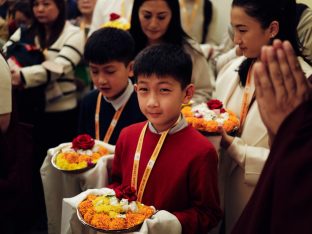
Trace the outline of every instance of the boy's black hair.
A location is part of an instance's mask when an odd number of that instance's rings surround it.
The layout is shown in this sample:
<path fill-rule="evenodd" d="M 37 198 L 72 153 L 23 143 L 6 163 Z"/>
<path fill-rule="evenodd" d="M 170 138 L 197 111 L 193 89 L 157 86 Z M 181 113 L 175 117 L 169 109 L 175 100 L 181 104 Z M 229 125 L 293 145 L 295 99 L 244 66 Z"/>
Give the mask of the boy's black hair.
<path fill-rule="evenodd" d="M 109 27 L 104 27 L 106 28 L 101 28 L 94 32 L 88 39 L 85 46 L 84 51 L 84 58 L 87 62 L 91 62 L 97 64 L 104 64 L 113 61 L 123 62 L 127 66 L 131 60 L 132 61 L 134 57 L 134 52 L 135 44 L 133 39 L 130 33 L 126 31 L 120 29 Z"/>
<path fill-rule="evenodd" d="M 137 80 L 137 76 L 148 76 L 155 75 L 158 77 L 171 76 L 181 84 L 182 89 L 186 88 L 191 82 L 192 72 L 192 61 L 190 55 L 186 53 L 182 47 L 177 45 L 167 44 L 160 44 L 147 47 L 136 56 L 134 64 L 134 75 Z"/>

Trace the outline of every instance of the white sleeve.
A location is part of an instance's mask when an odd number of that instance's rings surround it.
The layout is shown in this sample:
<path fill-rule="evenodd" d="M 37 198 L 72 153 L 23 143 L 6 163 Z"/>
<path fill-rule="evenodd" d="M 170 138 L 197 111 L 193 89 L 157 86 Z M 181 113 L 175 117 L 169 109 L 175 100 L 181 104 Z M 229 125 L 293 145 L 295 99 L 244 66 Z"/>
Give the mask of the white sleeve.
<path fill-rule="evenodd" d="M 228 153 L 235 161 L 244 171 L 245 175 L 245 183 L 252 185 L 256 185 L 264 165 L 268 157 L 270 150 L 266 148 L 262 147 L 258 147 L 252 146 L 247 145 L 241 138 L 235 137 L 233 142 L 227 150 Z"/>
<path fill-rule="evenodd" d="M 67 36 L 61 35 L 60 37 L 66 37 L 62 45 L 59 45 L 61 49 L 60 50 L 55 58 L 51 61 L 61 67 L 62 72 L 65 76 L 73 71 L 75 67 L 80 61 L 83 53 L 84 43 L 84 36 L 82 30 L 76 30 L 66 35 Z M 50 75 L 44 66 L 41 64 L 39 65 L 30 66 L 20 69 L 23 75 L 25 80 L 25 87 L 34 87 L 44 83 L 48 81 L 49 75 L 51 80 L 55 80 L 61 77 L 61 75 L 57 73 L 50 72 Z"/>
<path fill-rule="evenodd" d="M 13 42 L 18 42 L 20 40 L 21 34 L 21 30 L 22 29 L 18 28 L 9 39 L 3 46 L 2 49 L 4 54 L 6 54 L 7 50 L 7 48 L 11 45 L 12 45 Z"/>

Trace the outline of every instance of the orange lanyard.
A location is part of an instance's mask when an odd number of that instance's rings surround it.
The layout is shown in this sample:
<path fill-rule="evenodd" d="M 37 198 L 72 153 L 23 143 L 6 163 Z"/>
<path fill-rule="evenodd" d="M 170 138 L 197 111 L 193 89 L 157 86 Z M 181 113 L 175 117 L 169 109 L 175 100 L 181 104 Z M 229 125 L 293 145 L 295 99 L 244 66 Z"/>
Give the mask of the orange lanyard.
<path fill-rule="evenodd" d="M 180 0 L 180 6 L 183 19 L 184 17 L 185 19 L 185 25 L 187 30 L 190 30 L 190 27 L 192 27 L 196 16 L 197 16 L 197 12 L 199 8 L 199 6 L 200 0 L 196 0 L 195 3 L 193 3 L 191 14 L 190 15 L 187 11 L 187 8 L 184 0 Z"/>
<path fill-rule="evenodd" d="M 117 125 L 118 121 L 125 106 L 127 102 L 124 105 L 118 109 L 115 113 L 108 129 L 103 140 L 106 143 L 108 143 L 116 125 Z M 95 131 L 96 139 L 99 140 L 100 140 L 100 136 L 99 117 L 100 111 L 102 96 L 103 95 L 99 92 L 97 100 L 95 118 Z"/>
<path fill-rule="evenodd" d="M 80 29 L 83 31 L 84 35 L 84 42 L 88 41 L 87 40 L 88 30 L 86 25 L 84 21 L 81 20 L 80 25 Z"/>
<path fill-rule="evenodd" d="M 142 199 L 145 188 L 151 172 L 155 163 L 157 159 L 166 137 L 169 132 L 170 128 L 161 134 L 161 135 L 149 161 L 147 164 L 138 190 L 137 189 L 138 172 L 141 153 L 144 137 L 148 124 L 149 123 L 146 123 L 141 132 L 137 146 L 135 154 L 132 172 L 131 182 L 131 186 L 135 188 L 138 192 L 137 193 L 138 201 L 142 203 Z"/>
<path fill-rule="evenodd" d="M 241 133 L 243 126 L 244 123 L 252 101 L 251 101 L 254 94 L 254 92 L 251 92 L 251 79 L 252 67 L 253 63 L 252 62 L 248 71 L 246 83 L 244 90 L 240 114 L 240 127 L 239 132 Z"/>

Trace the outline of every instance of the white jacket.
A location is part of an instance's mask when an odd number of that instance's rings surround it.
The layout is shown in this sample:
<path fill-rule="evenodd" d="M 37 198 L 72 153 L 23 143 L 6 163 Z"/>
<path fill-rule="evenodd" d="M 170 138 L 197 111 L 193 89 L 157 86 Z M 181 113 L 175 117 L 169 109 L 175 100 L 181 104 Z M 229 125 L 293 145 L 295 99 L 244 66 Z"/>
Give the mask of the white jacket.
<path fill-rule="evenodd" d="M 75 67 L 80 61 L 82 57 L 84 45 L 84 33 L 77 27 L 66 21 L 63 31 L 57 40 L 48 48 L 44 52 L 45 60 L 42 64 L 25 67 L 21 69 L 25 82 L 25 88 L 29 88 L 38 86 L 47 83 L 46 92 L 46 111 L 49 112 L 70 110 L 77 106 L 76 87 L 74 80 L 74 71 Z M 11 37 L 9 41 L 3 47 L 5 53 L 7 47 L 15 41 L 20 41 L 21 31 L 19 28 Z M 37 37 L 34 42 L 40 47 Z M 44 65 L 48 63 L 48 66 Z"/>

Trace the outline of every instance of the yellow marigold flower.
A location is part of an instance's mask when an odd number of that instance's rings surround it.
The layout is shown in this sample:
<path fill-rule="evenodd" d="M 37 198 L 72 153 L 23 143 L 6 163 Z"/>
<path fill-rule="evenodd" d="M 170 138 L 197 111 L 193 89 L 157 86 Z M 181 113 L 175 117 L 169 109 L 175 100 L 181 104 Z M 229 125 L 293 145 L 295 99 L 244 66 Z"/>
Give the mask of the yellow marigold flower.
<path fill-rule="evenodd" d="M 77 170 L 82 169 L 88 167 L 91 163 L 96 164 L 99 159 L 100 158 L 108 154 L 109 154 L 109 150 L 102 146 L 97 146 L 97 152 L 94 152 L 90 150 L 89 150 L 87 154 L 85 151 L 80 151 L 72 150 L 60 152 L 56 157 L 55 163 L 60 169 L 67 170 Z"/>
<path fill-rule="evenodd" d="M 130 29 L 130 23 L 126 22 L 122 22 L 115 20 L 117 21 L 110 21 L 102 25 L 102 27 L 110 27 L 119 29 L 124 30 L 126 31 Z"/>

